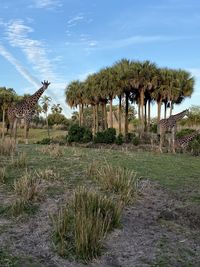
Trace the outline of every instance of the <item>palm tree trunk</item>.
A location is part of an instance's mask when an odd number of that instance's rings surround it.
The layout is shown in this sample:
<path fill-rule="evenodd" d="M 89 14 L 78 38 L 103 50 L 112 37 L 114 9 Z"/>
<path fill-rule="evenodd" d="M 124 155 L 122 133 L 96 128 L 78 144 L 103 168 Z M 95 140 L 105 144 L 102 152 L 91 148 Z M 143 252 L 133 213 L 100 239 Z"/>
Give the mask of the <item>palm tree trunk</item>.
<path fill-rule="evenodd" d="M 141 117 L 140 108 L 140 102 L 138 102 L 138 117 L 139 123 L 141 121 Z"/>
<path fill-rule="evenodd" d="M 144 89 L 142 88 L 140 92 L 140 100 L 141 114 L 141 130 L 143 133 L 144 129 Z"/>
<path fill-rule="evenodd" d="M 119 97 L 118 95 L 119 100 L 118 115 L 119 123 L 118 121 L 119 127 L 119 134 L 121 134 L 121 122 L 122 108 L 122 99 L 121 94 Z"/>
<path fill-rule="evenodd" d="M 128 116 L 129 102 L 129 94 L 127 91 L 125 94 L 125 128 L 124 126 L 125 134 L 126 139 L 127 138 L 128 132 Z"/>
<path fill-rule="evenodd" d="M 110 128 L 113 128 L 113 120 L 112 107 L 112 101 L 113 101 L 111 97 L 110 99 Z"/>
<path fill-rule="evenodd" d="M 158 107 L 157 112 L 157 124 L 158 124 L 161 118 L 161 111 L 162 99 L 160 99 L 157 103 L 157 109 Z"/>
<path fill-rule="evenodd" d="M 151 115 L 151 101 L 149 98 L 148 103 L 148 118 L 147 129 L 148 133 L 150 131 L 150 127 Z"/>
<path fill-rule="evenodd" d="M 79 104 L 79 126 L 81 126 L 81 104 Z"/>
<path fill-rule="evenodd" d="M 85 105 L 81 104 L 81 125 L 84 125 L 84 106 Z"/>
<path fill-rule="evenodd" d="M 167 102 L 165 100 L 164 105 L 164 119 L 166 119 L 167 115 Z"/>
<path fill-rule="evenodd" d="M 48 121 L 47 111 L 46 114 L 46 122 L 47 126 L 48 138 L 50 138 L 50 134 Z"/>
<path fill-rule="evenodd" d="M 107 116 L 106 103 L 104 103 L 104 115 L 105 129 L 109 128 L 108 127 L 107 118 Z"/>
<path fill-rule="evenodd" d="M 144 105 L 144 126 L 146 132 L 147 129 L 147 100 Z"/>
<path fill-rule="evenodd" d="M 4 139 L 5 123 L 5 110 L 3 107 L 3 111 L 2 124 L 2 139 Z"/>
<path fill-rule="evenodd" d="M 101 118 L 101 122 L 102 130 L 105 130 L 105 121 L 104 110 L 103 101 L 101 104 L 101 114 L 102 114 Z"/>
<path fill-rule="evenodd" d="M 93 104 L 92 108 L 93 112 L 93 133 L 95 136 L 96 132 L 96 114 L 95 107 Z"/>
<path fill-rule="evenodd" d="M 172 111 L 173 107 L 172 100 L 170 103 L 170 117 L 172 115 Z"/>
<path fill-rule="evenodd" d="M 96 105 L 96 132 L 99 132 L 99 117 L 98 113 L 99 109 L 99 105 L 97 103 Z"/>

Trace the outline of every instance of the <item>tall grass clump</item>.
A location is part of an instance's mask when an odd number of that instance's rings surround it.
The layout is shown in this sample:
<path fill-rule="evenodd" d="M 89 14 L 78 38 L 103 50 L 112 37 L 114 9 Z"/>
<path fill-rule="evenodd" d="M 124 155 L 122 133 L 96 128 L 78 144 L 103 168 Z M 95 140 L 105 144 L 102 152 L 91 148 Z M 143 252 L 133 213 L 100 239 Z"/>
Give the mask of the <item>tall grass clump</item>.
<path fill-rule="evenodd" d="M 30 172 L 29 174 L 26 170 L 26 173 L 17 180 L 15 180 L 13 185 L 14 191 L 16 198 L 13 204 L 12 203 L 11 212 L 12 214 L 17 215 L 24 211 L 28 206 L 30 207 L 33 203 L 41 198 L 42 189 L 41 184 L 41 180 L 36 177 L 33 177 Z"/>
<path fill-rule="evenodd" d="M 54 233 L 56 237 L 57 243 L 57 247 L 60 253 L 71 249 L 71 253 L 74 253 L 77 258 L 82 260 L 86 262 L 100 255 L 102 251 L 103 245 L 103 241 L 106 236 L 108 232 L 115 228 L 120 226 L 121 212 L 121 203 L 112 201 L 114 200 L 102 195 L 95 191 L 89 190 L 83 187 L 79 187 L 74 193 L 74 196 L 71 205 L 66 209 L 62 209 L 60 213 L 57 214 L 57 218 L 53 218 Z"/>
<path fill-rule="evenodd" d="M 0 167 L 0 183 L 4 183 L 5 182 L 6 174 L 6 168 L 4 167 Z"/>
<path fill-rule="evenodd" d="M 27 154 L 24 152 L 20 153 L 19 155 L 15 156 L 12 155 L 12 158 L 11 163 L 12 167 L 18 168 L 22 168 L 27 166 Z"/>
<path fill-rule="evenodd" d="M 102 165 L 96 169 L 96 174 L 92 166 L 90 172 L 92 171 L 94 176 L 100 184 L 103 189 L 119 195 L 121 200 L 126 204 L 130 203 L 136 195 L 137 194 L 138 180 L 136 172 L 120 167 L 114 167 L 106 162 Z"/>
<path fill-rule="evenodd" d="M 43 146 L 39 148 L 37 148 L 37 151 L 41 152 L 43 154 L 49 155 L 49 156 L 57 158 L 63 156 L 63 147 L 59 146 L 61 145 L 50 144 L 50 145 Z"/>
<path fill-rule="evenodd" d="M 16 145 L 15 144 L 15 140 L 8 138 L 4 138 L 6 139 L 1 139 L 0 142 L 0 155 L 9 156 L 13 154 L 15 150 Z"/>

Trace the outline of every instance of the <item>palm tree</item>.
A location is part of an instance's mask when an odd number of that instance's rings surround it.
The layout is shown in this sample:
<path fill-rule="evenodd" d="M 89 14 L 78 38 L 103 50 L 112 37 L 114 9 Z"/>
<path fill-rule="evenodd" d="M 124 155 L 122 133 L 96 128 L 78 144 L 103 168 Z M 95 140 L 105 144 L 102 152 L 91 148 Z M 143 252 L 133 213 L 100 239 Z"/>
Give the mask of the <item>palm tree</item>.
<path fill-rule="evenodd" d="M 15 99 L 16 98 L 16 94 L 14 90 L 12 88 L 8 88 L 8 89 L 4 87 L 1 87 L 0 90 L 0 103 L 2 110 L 3 113 L 2 118 L 2 139 L 4 139 L 5 125 L 5 119 L 6 111 L 11 104 Z"/>
<path fill-rule="evenodd" d="M 62 111 L 62 106 L 61 108 L 60 104 L 53 104 L 51 108 L 52 113 L 61 113 Z"/>
<path fill-rule="evenodd" d="M 49 126 L 48 122 L 48 118 L 47 114 L 50 103 L 52 99 L 50 99 L 52 98 L 45 95 L 41 97 L 41 103 L 44 114 L 45 113 L 47 127 L 48 135 L 49 139 L 50 137 Z"/>

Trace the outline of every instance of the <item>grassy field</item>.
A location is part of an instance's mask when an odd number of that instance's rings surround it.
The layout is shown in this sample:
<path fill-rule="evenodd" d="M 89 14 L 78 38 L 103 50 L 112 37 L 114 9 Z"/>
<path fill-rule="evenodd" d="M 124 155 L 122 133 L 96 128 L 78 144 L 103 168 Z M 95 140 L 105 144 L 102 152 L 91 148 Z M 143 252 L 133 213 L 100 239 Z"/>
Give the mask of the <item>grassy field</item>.
<path fill-rule="evenodd" d="M 108 162 L 115 168 L 120 166 L 132 171 L 136 172 L 138 177 L 155 182 L 163 190 L 182 206 L 197 207 L 200 202 L 200 157 L 193 157 L 188 155 L 180 154 L 175 155 L 169 154 L 159 154 L 139 151 L 135 152 L 105 149 L 94 149 L 71 147 L 59 147 L 57 152 L 53 153 L 54 148 L 46 150 L 47 146 L 35 145 L 24 145 L 22 144 L 17 146 L 17 154 L 16 159 L 23 154 L 22 164 L 17 163 L 9 156 L 0 155 L 0 168 L 6 167 L 4 180 L 1 184 L 0 189 L 0 213 L 7 223 L 0 224 L 0 234 L 4 240 L 7 232 L 8 237 L 11 235 L 12 229 L 15 229 L 16 225 L 25 225 L 38 216 L 38 212 L 43 215 L 42 207 L 44 208 L 47 202 L 59 202 L 66 198 L 67 195 L 79 186 L 85 186 L 88 188 L 92 188 L 96 187 L 96 181 L 87 175 L 88 168 L 92 162 L 96 166 L 103 166 Z M 22 175 L 27 172 L 32 173 L 36 170 L 38 173 L 46 170 L 53 177 L 47 178 L 40 187 L 44 187 L 42 199 L 36 201 L 36 205 L 31 208 L 26 214 L 21 215 L 17 218 L 10 215 L 6 212 L 6 208 L 13 199 L 14 191 L 13 187 L 14 181 L 18 181 Z M 36 258 L 32 256 L 26 257 L 17 250 L 15 250 L 8 240 L 3 246 L 3 240 L 0 244 L 0 266 L 47 266 L 45 265 L 40 265 L 40 258 Z M 157 255 L 155 260 L 149 263 L 149 266 L 173 266 L 173 263 L 166 253 L 169 249 L 169 244 L 166 238 L 162 237 L 157 244 Z M 177 252 L 177 261 L 186 260 L 188 254 L 181 250 Z M 158 223 L 165 227 L 169 227 L 169 220 L 160 220 Z M 191 260 L 195 263 L 196 255 L 193 251 L 189 251 L 190 257 L 189 264 Z M 35 142 L 36 130 L 30 132 L 31 142 Z M 39 138 L 45 137 L 45 130 L 39 130 Z M 63 135 L 63 131 L 60 132 L 56 131 L 51 135 Z M 198 266 L 194 264 L 192 265 L 174 265 L 175 266 Z M 173 223 L 173 231 L 175 231 Z M 23 265 L 25 261 L 26 265 Z"/>

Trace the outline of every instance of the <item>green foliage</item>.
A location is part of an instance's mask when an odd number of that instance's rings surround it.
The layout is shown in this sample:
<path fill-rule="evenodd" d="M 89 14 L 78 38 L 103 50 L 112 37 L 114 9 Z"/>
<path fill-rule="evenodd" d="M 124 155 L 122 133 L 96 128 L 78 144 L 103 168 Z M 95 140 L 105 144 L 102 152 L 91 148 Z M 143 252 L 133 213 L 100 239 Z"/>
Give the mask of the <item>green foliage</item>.
<path fill-rule="evenodd" d="M 189 128 L 185 128 L 187 129 L 182 129 L 182 130 L 176 133 L 176 137 L 179 138 L 184 137 L 184 136 L 193 132 L 194 132 L 194 130 Z"/>
<path fill-rule="evenodd" d="M 82 143 L 88 142 L 92 140 L 92 132 L 87 128 L 82 126 L 76 125 L 78 124 L 74 124 L 69 128 L 68 137 L 68 142 L 84 142 Z"/>
<path fill-rule="evenodd" d="M 51 139 L 49 138 L 43 138 L 42 140 L 38 141 L 37 140 L 37 144 L 48 145 L 50 145 L 51 141 Z"/>
<path fill-rule="evenodd" d="M 102 143 L 111 144 L 115 142 L 116 138 L 116 129 L 112 128 L 107 128 L 109 129 L 102 131 L 104 132 L 99 132 L 95 135 L 94 140 L 95 143 Z"/>
<path fill-rule="evenodd" d="M 132 144 L 136 146 L 139 145 L 140 141 L 139 137 L 137 136 L 136 136 L 132 138 Z"/>
<path fill-rule="evenodd" d="M 119 227 L 121 216 L 121 205 L 113 201 L 112 199 L 102 195 L 95 191 L 88 190 L 87 188 L 81 187 L 74 192 L 74 197 L 71 204 L 60 209 L 57 214 L 51 216 L 53 224 L 54 234 L 54 241 L 60 255 L 63 256 L 69 256 L 69 254 L 75 254 L 76 257 L 86 262 L 100 255 L 103 246 L 102 242 L 108 232 L 114 228 Z"/>
<path fill-rule="evenodd" d="M 150 126 L 150 132 L 155 133 L 157 133 L 157 123 L 151 123 Z"/>
<path fill-rule="evenodd" d="M 123 135 L 121 134 L 119 134 L 116 139 L 116 141 L 115 141 L 117 145 L 122 145 L 123 143 Z"/>
<path fill-rule="evenodd" d="M 195 139 L 194 139 L 189 143 L 188 148 L 190 152 L 193 156 L 199 156 L 200 154 L 200 134 L 198 135 L 197 135 Z"/>
<path fill-rule="evenodd" d="M 50 126 L 57 124 L 57 125 L 60 124 L 64 125 L 66 126 L 66 130 L 67 129 L 69 125 L 69 121 L 63 114 L 54 112 L 54 113 L 48 115 L 48 121 Z"/>

